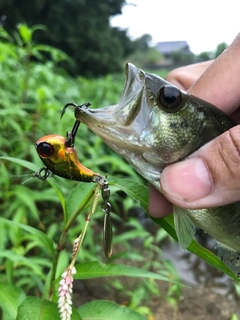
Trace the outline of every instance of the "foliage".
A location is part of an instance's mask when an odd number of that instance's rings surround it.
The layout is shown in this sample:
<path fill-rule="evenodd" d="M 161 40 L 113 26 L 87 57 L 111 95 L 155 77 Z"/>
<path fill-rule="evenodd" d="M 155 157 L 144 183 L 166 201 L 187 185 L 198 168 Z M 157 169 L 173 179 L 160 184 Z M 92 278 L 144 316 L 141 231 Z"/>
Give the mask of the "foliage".
<path fill-rule="evenodd" d="M 190 52 L 187 53 L 183 50 L 177 50 L 179 51 L 174 51 L 170 56 L 174 64 L 179 65 L 185 65 L 190 64 L 194 62 L 194 54 Z"/>
<path fill-rule="evenodd" d="M 207 51 L 203 51 L 205 52 L 201 52 L 197 57 L 197 62 L 202 62 L 207 61 L 212 59 L 212 53 Z"/>
<path fill-rule="evenodd" d="M 130 61 L 134 64 L 144 69 L 147 68 L 156 68 L 156 66 L 158 66 L 161 61 L 162 57 L 158 50 L 156 48 L 152 47 L 150 47 L 143 51 L 144 50 L 136 50 L 135 53 L 134 53 L 128 57 L 128 61 Z"/>
<path fill-rule="evenodd" d="M 90 101 L 94 108 L 116 103 L 121 94 L 123 77 L 116 75 L 109 75 L 103 78 L 89 79 L 80 77 L 73 79 L 63 70 L 56 67 L 60 59 L 71 63 L 71 59 L 60 51 L 44 45 L 44 50 L 53 57 L 51 61 L 46 61 L 42 54 L 42 46 L 34 44 L 32 40 L 39 27 L 29 28 L 25 25 L 20 25 L 19 30 L 14 39 L 2 29 L 0 33 L 5 42 L 0 42 L 0 114 L 1 118 L 0 201 L 1 216 L 0 223 L 0 266 L 1 270 L 0 303 L 4 319 L 49 319 L 57 316 L 58 282 L 71 257 L 72 243 L 84 225 L 95 185 L 69 181 L 56 177 L 43 181 L 32 178 L 32 172 L 36 172 L 42 165 L 35 152 L 34 143 L 37 139 L 47 134 L 56 133 L 63 135 L 71 128 L 74 118 L 71 113 L 71 122 L 67 114 L 60 122 L 60 112 L 64 104 L 71 102 L 81 103 Z M 91 278 L 102 276 L 124 276 L 139 277 L 138 286 L 130 291 L 127 287 L 120 287 L 118 282 L 113 281 L 112 286 L 127 294 L 127 308 L 108 301 L 90 302 L 90 304 L 73 310 L 72 319 L 86 319 L 89 313 L 97 315 L 100 307 L 102 314 L 119 318 L 124 314 L 128 318 L 144 319 L 152 313 L 147 306 L 148 301 L 153 294 L 161 296 L 155 281 L 162 280 L 169 282 L 169 289 L 166 298 L 171 304 L 177 303 L 181 290 L 181 285 L 177 274 L 173 266 L 162 258 L 159 243 L 165 235 L 163 228 L 176 240 L 176 234 L 171 218 L 154 221 L 162 227 L 155 236 L 149 232 L 136 219 L 125 223 L 129 230 L 123 234 L 119 229 L 130 208 L 137 205 L 147 210 L 148 190 L 143 181 L 127 163 L 117 156 L 83 125 L 75 141 L 80 160 L 84 159 L 84 165 L 104 174 L 109 173 L 108 179 L 111 190 L 112 216 L 114 228 L 114 247 L 119 247 L 118 252 L 113 254 L 107 263 L 99 263 L 104 259 L 101 241 L 102 217 L 102 210 L 96 210 L 79 256 L 81 263 L 76 266 L 76 279 Z M 234 277 L 222 262 L 211 253 L 193 241 L 188 249 L 221 270 Z M 115 264 L 119 258 L 126 260 L 128 265 Z M 136 240 L 141 240 L 142 245 L 140 251 L 136 249 Z M 29 57 L 36 57 L 45 63 L 36 62 Z M 141 253 L 145 248 L 147 255 Z M 138 268 L 133 266 L 137 262 Z"/>
<path fill-rule="evenodd" d="M 216 49 L 214 53 L 214 58 L 216 58 L 227 48 L 227 44 L 224 42 L 223 42 L 219 44 Z"/>
<path fill-rule="evenodd" d="M 70 56 L 74 62 L 72 66 L 63 62 L 60 64 L 73 75 L 81 74 L 90 76 L 103 75 L 112 72 L 120 71 L 122 67 L 122 61 L 134 48 L 126 34 L 126 30 L 120 30 L 116 28 L 111 28 L 109 24 L 109 17 L 121 13 L 121 8 L 125 0 L 116 0 L 100 1 L 90 0 L 86 1 L 82 0 L 64 0 L 60 1 L 48 0 L 33 1 L 29 2 L 15 0 L 10 2 L 6 1 L 1 2 L 0 6 L 1 18 L 2 24 L 7 31 L 13 32 L 19 23 L 25 23 L 32 27 L 34 24 L 42 24 L 46 26 L 46 32 L 40 31 L 35 35 L 36 43 L 52 46 L 61 50 Z"/>
<path fill-rule="evenodd" d="M 158 66 L 162 59 L 162 55 L 161 54 L 155 47 L 151 46 L 152 37 L 149 34 L 145 34 L 135 40 L 134 43 L 134 52 L 131 54 L 127 56 L 127 60 L 140 67 L 141 68 L 150 68 Z"/>
<path fill-rule="evenodd" d="M 216 59 L 227 47 L 227 45 L 224 41 L 222 44 L 221 42 L 213 52 L 211 52 L 205 51 L 199 54 L 196 58 L 197 61 L 199 62 L 208 61 L 206 60 Z"/>
<path fill-rule="evenodd" d="M 56 133 L 63 135 L 72 127 L 73 115 L 69 113 L 60 121 L 60 112 L 63 106 L 70 101 L 80 103 L 91 101 L 93 108 L 116 103 L 122 91 L 123 75 L 109 75 L 103 78 L 89 79 L 80 77 L 73 79 L 63 70 L 56 67 L 59 60 L 64 60 L 71 64 L 71 60 L 66 54 L 52 47 L 34 44 L 33 39 L 40 27 L 29 28 L 25 25 L 20 25 L 14 39 L 4 29 L 0 30 L 1 38 L 5 40 L 0 43 L 0 85 L 1 144 L 0 163 L 0 207 L 2 213 L 0 223 L 0 259 L 1 277 L 0 302 L 4 319 L 9 315 L 8 319 L 22 319 L 22 313 L 35 320 L 41 309 L 41 319 L 56 317 L 57 290 L 60 275 L 68 265 L 72 244 L 85 222 L 85 215 L 88 209 L 94 185 L 90 184 L 81 184 L 56 177 L 42 182 L 31 177 L 32 172 L 36 172 L 42 165 L 35 152 L 34 143 L 37 139 L 47 134 Z M 154 278 L 168 281 L 169 277 L 166 264 L 159 266 L 156 273 L 147 271 L 151 266 L 144 261 L 141 252 L 132 255 L 130 242 L 140 237 L 146 241 L 154 238 L 137 222 L 127 234 L 125 241 L 121 236 L 114 237 L 114 246 L 120 245 L 121 250 L 112 257 L 102 270 L 101 276 L 125 275 L 151 278 L 151 286 L 148 279 L 139 282 L 149 296 L 156 293 L 154 289 Z M 116 155 L 95 136 L 89 133 L 84 125 L 75 141 L 80 159 L 84 159 L 84 165 L 96 171 L 124 178 L 130 177 L 137 182 L 143 181 L 128 164 Z M 99 276 L 102 265 L 97 262 L 103 260 L 101 231 L 102 227 L 102 211 L 97 210 L 92 221 L 79 256 L 84 263 L 78 266 L 76 278 L 81 278 L 95 266 L 89 277 Z M 114 213 L 112 217 L 114 225 L 123 224 L 122 217 L 127 217 L 127 211 L 134 205 L 134 201 L 124 195 L 119 187 L 111 185 L 111 200 Z M 126 259 L 131 265 L 116 268 L 113 262 L 120 257 Z M 137 288 L 135 296 L 138 302 L 137 310 L 143 298 Z M 143 319 L 142 315 L 126 307 L 123 311 L 138 315 L 138 319 Z M 42 49 L 53 57 L 51 61 L 42 56 Z M 122 307 L 115 305 L 113 311 L 119 315 L 122 311 Z M 72 319 L 80 319 L 78 311 L 74 309 Z M 137 261 L 145 269 L 131 267 Z M 45 63 L 36 62 L 31 58 L 37 57 Z M 144 309 L 141 313 L 151 312 Z M 136 231 L 137 226 L 142 230 Z"/>

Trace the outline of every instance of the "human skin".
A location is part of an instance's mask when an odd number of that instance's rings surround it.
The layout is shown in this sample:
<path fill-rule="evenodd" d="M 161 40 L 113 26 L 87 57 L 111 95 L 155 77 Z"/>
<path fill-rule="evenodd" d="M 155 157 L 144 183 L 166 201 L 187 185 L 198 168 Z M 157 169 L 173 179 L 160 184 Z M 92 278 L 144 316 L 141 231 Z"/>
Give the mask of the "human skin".
<path fill-rule="evenodd" d="M 162 190 L 162 194 L 151 185 L 149 189 L 149 213 L 154 217 L 164 217 L 172 212 L 172 203 L 180 207 L 192 209 L 207 208 L 226 204 L 240 200 L 240 126 L 238 125 L 206 144 L 185 160 L 169 166 L 163 170 L 160 181 Z M 190 93 L 215 105 L 233 118 L 238 123 L 240 123 L 240 55 L 240 33 L 228 48 L 215 60 L 176 69 L 170 72 L 166 79 L 180 88 L 186 90 Z"/>

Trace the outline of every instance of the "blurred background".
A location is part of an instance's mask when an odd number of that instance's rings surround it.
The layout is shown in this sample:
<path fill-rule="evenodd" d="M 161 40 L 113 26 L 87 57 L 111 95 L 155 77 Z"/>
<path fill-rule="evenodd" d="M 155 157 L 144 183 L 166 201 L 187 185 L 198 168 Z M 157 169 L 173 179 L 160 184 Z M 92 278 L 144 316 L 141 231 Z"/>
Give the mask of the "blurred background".
<path fill-rule="evenodd" d="M 35 141 L 45 135 L 55 133 L 65 136 L 67 130 L 71 129 L 75 117 L 69 110 L 61 121 L 60 114 L 63 106 L 70 102 L 81 104 L 90 101 L 94 109 L 118 103 L 124 83 L 124 64 L 130 62 L 146 71 L 156 73 L 163 77 L 175 67 L 216 58 L 232 41 L 239 31 L 238 8 L 236 2 L 173 0 L 169 1 L 77 0 L 0 0 L 0 156 L 5 158 L 0 159 L 0 212 L 2 217 L 16 224 L 10 225 L 0 220 L 0 281 L 9 281 L 22 288 L 28 294 L 39 296 L 44 292 L 46 276 L 51 270 L 51 259 L 44 251 L 42 244 L 33 235 L 29 236 L 22 225 L 30 226 L 43 232 L 57 244 L 64 228 L 64 209 L 70 215 L 81 203 L 81 194 L 85 194 L 78 183 L 54 177 L 54 185 L 46 181 L 31 179 L 31 169 L 22 160 L 35 164 L 40 168 L 42 164 L 35 151 Z M 150 280 L 124 281 L 117 279 L 104 282 L 104 297 L 132 307 L 151 319 L 203 319 L 236 320 L 239 309 L 239 286 L 222 274 L 194 256 L 179 249 L 178 244 L 173 243 L 165 231 L 153 224 L 136 202 L 119 190 L 112 190 L 111 201 L 113 208 L 114 242 L 114 254 L 111 261 L 140 266 L 158 272 L 165 272 L 170 278 L 190 285 L 191 289 L 173 284 L 160 284 Z M 84 126 L 81 126 L 76 141 L 79 159 L 86 167 L 111 177 L 126 178 L 148 185 L 125 161 L 115 154 Z M 92 220 L 80 256 L 81 260 L 103 260 L 102 237 L 102 213 L 100 209 Z M 86 281 L 76 284 L 76 306 L 95 298 L 102 298 L 103 281 Z M 68 233 L 61 255 L 61 267 L 66 266 L 70 255 L 72 243 L 84 223 L 84 215 L 80 215 Z M 197 239 L 207 247 L 215 251 L 215 242 L 199 231 Z M 67 200 L 60 202 L 59 193 Z"/>
<path fill-rule="evenodd" d="M 0 2 L 0 24 L 9 32 L 13 32 L 18 24 L 23 22 L 30 26 L 41 24 L 46 27 L 45 31 L 36 32 L 34 39 L 35 43 L 46 44 L 62 50 L 72 59 L 72 64 L 64 63 L 60 64 L 72 75 L 93 76 L 95 77 L 122 70 L 123 63 L 130 60 L 142 67 L 162 68 L 166 66 L 170 68 L 179 65 L 215 58 L 226 46 L 230 44 L 239 31 L 237 10 L 234 10 L 235 1 L 231 0 L 225 3 L 214 0 L 197 2 L 193 3 L 189 0 L 153 1 L 126 1 L 121 0 L 98 2 L 93 0 L 85 1 L 61 1 L 57 2 L 44 0 L 32 1 L 4 1 Z"/>

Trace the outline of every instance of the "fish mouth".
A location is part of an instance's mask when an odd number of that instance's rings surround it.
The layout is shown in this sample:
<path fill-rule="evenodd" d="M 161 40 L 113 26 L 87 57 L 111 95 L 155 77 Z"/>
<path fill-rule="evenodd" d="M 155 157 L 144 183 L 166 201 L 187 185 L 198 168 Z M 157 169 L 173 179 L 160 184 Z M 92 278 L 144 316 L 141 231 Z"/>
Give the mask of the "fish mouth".
<path fill-rule="evenodd" d="M 160 190 L 159 177 L 160 179 L 160 173 L 165 166 L 160 159 L 154 156 L 152 150 L 152 143 L 154 138 L 152 134 L 152 125 L 151 121 L 156 121 L 153 111 L 157 104 L 156 97 L 160 88 L 168 83 L 156 75 L 146 73 L 128 62 L 125 69 L 126 78 L 121 97 L 118 104 L 97 109 L 90 109 L 85 106 L 75 108 L 75 117 L 86 125 L 117 153 L 122 156 L 125 160 L 133 166 L 137 172 L 138 172 Z"/>
<path fill-rule="evenodd" d="M 75 117 L 86 125 L 104 141 L 112 147 L 113 144 L 119 147 L 121 146 L 128 149 L 138 149 L 142 152 L 146 146 L 144 146 L 141 138 L 143 130 L 147 127 L 149 117 L 156 102 L 155 98 L 161 86 L 167 84 L 164 80 L 155 75 L 146 73 L 132 64 L 127 62 L 125 69 L 125 73 L 126 77 L 124 87 L 118 104 L 97 109 L 91 109 L 85 106 L 75 108 Z"/>

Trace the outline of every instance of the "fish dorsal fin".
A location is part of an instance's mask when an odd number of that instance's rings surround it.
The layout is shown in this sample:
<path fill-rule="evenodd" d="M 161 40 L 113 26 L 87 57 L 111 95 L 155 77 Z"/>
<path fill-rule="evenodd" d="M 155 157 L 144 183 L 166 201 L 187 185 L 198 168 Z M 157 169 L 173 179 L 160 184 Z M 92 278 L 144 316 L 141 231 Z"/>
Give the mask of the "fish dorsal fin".
<path fill-rule="evenodd" d="M 186 209 L 180 208 L 176 206 L 173 206 L 173 212 L 175 229 L 178 237 L 178 241 L 181 248 L 183 249 L 187 249 L 194 236 L 196 229 L 195 225 L 193 223 L 189 218 L 186 213 Z"/>
<path fill-rule="evenodd" d="M 237 277 L 240 277 L 240 252 L 239 252 L 228 247 L 218 242 L 218 256 L 229 268 L 230 269 L 235 273 Z"/>

